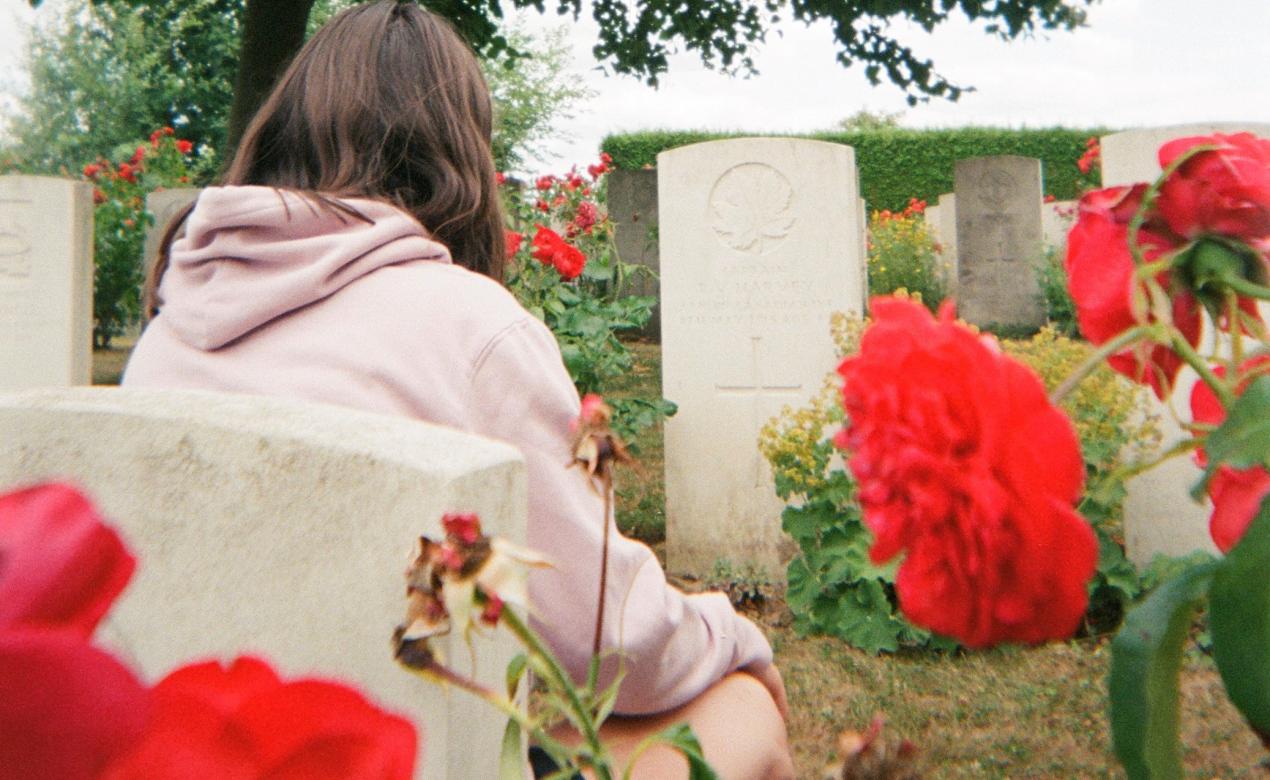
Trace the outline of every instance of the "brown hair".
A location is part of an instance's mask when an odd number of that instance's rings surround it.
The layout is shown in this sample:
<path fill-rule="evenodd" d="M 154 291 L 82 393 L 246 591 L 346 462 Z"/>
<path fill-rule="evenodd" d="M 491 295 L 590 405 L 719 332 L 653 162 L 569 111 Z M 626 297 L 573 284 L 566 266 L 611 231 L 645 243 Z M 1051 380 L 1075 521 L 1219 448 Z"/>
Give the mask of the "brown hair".
<path fill-rule="evenodd" d="M 490 95 L 473 52 L 447 22 L 409 1 L 382 0 L 344 10 L 316 33 L 301 49 L 247 128 L 221 183 L 227 185 L 258 185 L 311 193 L 331 205 L 327 196 L 371 198 L 386 201 L 413 215 L 435 238 L 447 246 L 455 263 L 501 281 L 505 256 L 505 233 L 491 150 L 492 113 Z M 166 268 L 171 244 L 189 212 L 188 208 L 167 227 L 158 261 L 146 279 L 145 308 L 152 317 L 156 311 L 156 290 Z"/>

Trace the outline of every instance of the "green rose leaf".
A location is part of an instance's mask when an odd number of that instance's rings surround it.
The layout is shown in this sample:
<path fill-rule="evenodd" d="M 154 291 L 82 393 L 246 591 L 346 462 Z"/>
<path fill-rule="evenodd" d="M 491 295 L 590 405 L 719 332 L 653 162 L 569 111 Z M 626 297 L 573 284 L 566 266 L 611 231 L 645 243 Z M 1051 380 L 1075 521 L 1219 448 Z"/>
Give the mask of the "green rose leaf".
<path fill-rule="evenodd" d="M 1183 646 L 1194 614 L 1203 598 L 1213 574 L 1215 564 L 1210 563 L 1190 568 L 1164 583 L 1130 613 L 1112 643 L 1112 663 L 1110 676 L 1111 724 L 1115 752 L 1131 780 L 1181 778 L 1182 770 L 1179 737 L 1179 674 Z"/>
<path fill-rule="evenodd" d="M 636 755 L 652 743 L 660 742 L 675 748 L 687 759 L 689 766 L 689 780 L 718 780 L 718 775 L 710 766 L 704 757 L 702 747 L 687 723 L 682 723 L 670 727 L 650 738 L 652 742 L 648 742 L 636 749 Z M 638 761 L 632 761 L 623 778 L 630 778 L 631 769 Z"/>
<path fill-rule="evenodd" d="M 1211 587 L 1209 621 L 1213 644 L 1213 655 L 1231 699 L 1265 741 L 1270 745 L 1270 501 L 1266 499 L 1241 540 L 1218 565 Z"/>
<path fill-rule="evenodd" d="M 1263 375 L 1256 378 L 1230 408 L 1222 425 L 1210 434 L 1205 445 L 1209 463 L 1202 479 L 1192 490 L 1192 496 L 1199 500 L 1207 489 L 1208 483 L 1220 465 L 1224 464 L 1239 469 L 1270 463 L 1270 376 Z"/>

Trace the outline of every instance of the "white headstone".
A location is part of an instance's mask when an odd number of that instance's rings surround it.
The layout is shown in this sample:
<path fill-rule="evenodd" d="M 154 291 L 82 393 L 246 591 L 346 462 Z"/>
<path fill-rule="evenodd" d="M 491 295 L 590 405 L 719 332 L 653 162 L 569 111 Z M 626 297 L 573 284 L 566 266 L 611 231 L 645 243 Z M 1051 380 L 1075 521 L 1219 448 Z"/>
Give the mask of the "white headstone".
<path fill-rule="evenodd" d="M 1067 235 L 1075 221 L 1077 213 L 1077 201 L 1054 201 L 1048 203 L 1044 203 L 1042 209 L 1042 225 L 1043 241 L 1047 247 L 1054 247 L 1061 251 L 1066 245 Z"/>
<path fill-rule="evenodd" d="M 144 246 L 143 268 L 147 273 L 156 261 L 161 242 L 169 223 L 179 212 L 197 199 L 202 190 L 198 188 L 170 188 L 150 192 L 146 198 L 146 209 L 154 217 L 154 222 L 146 231 Z"/>
<path fill-rule="evenodd" d="M 1042 258 L 1041 204 L 1042 200 L 1041 164 L 1038 159 L 1009 155 L 959 159 L 955 164 L 955 201 L 958 262 L 958 312 L 966 321 L 980 326 L 1037 327 L 1045 321 L 1044 308 L 1037 279 L 1037 268 Z"/>
<path fill-rule="evenodd" d="M 859 244 L 858 262 L 862 264 L 864 269 L 860 276 L 861 290 L 861 307 L 859 311 L 863 312 L 867 311 L 870 292 L 867 268 L 869 240 L 869 226 L 867 202 L 861 197 L 858 201 L 858 209 L 856 213 Z M 857 176 L 857 190 L 859 185 Z"/>
<path fill-rule="evenodd" d="M 1220 122 L 1135 129 L 1103 136 L 1100 140 L 1100 161 L 1103 187 L 1107 187 L 1153 181 L 1162 172 L 1158 162 L 1158 148 L 1173 139 L 1216 133 L 1231 134 L 1239 132 L 1251 132 L 1270 139 L 1270 124 L 1259 123 Z"/>
<path fill-rule="evenodd" d="M 675 572 L 708 573 L 719 560 L 754 567 L 779 577 L 788 549 L 780 527 L 782 504 L 775 496 L 771 472 L 757 449 L 758 430 L 785 404 L 800 404 L 816 393 L 836 362 L 828 325 L 833 311 L 860 312 L 865 276 L 853 149 L 844 145 L 795 139 L 761 138 L 700 143 L 664 152 L 658 155 L 664 395 L 680 407 L 665 427 L 668 566 Z"/>
<path fill-rule="evenodd" d="M 248 651 L 268 657 L 285 677 L 316 675 L 337 678 L 358 687 L 381 706 L 403 714 L 422 727 L 425 758 L 417 764 L 417 778 L 496 778 L 504 716 L 474 697 L 430 685 L 397 666 L 390 649 L 391 630 L 404 618 L 404 571 L 419 534 L 440 537 L 439 520 L 445 512 L 478 512 L 487 532 L 524 543 L 526 504 L 525 472 L 519 453 L 509 446 L 416 421 L 291 400 L 200 392 L 81 387 L 73 390 L 40 390 L 0 397 L 0 486 L 57 478 L 80 484 L 119 529 L 141 561 L 136 576 L 110 614 L 103 638 L 152 680 L 183 663 L 212 656 L 226 660 Z M 475 639 L 479 678 L 500 690 L 504 670 L 515 649 L 506 631 Z M 468 650 L 454 638 L 446 656 L 458 667 L 467 668 Z"/>
<path fill-rule="evenodd" d="M 1196 503 L 1188 493 L 1203 473 L 1187 455 L 1174 457 L 1131 479 L 1126 484 L 1126 496 L 1123 508 L 1123 522 L 1127 557 L 1140 568 L 1146 566 L 1156 555 L 1181 556 L 1199 550 L 1219 554 L 1208 532 L 1208 519 L 1211 513 L 1211 502 Z M 1158 457 L 1166 448 L 1191 436 L 1178 425 L 1173 412 L 1150 392 L 1142 394 L 1148 399 L 1148 411 L 1159 419 L 1162 436 L 1161 443 L 1155 452 L 1144 454 L 1144 458 Z M 1191 390 L 1198 377 L 1186 368 L 1179 377 L 1173 396 L 1175 408 L 1186 411 Z"/>
<path fill-rule="evenodd" d="M 85 385 L 91 383 L 93 266 L 93 213 L 92 186 L 86 183 L 50 177 L 0 176 L 0 392 L 44 386 Z"/>

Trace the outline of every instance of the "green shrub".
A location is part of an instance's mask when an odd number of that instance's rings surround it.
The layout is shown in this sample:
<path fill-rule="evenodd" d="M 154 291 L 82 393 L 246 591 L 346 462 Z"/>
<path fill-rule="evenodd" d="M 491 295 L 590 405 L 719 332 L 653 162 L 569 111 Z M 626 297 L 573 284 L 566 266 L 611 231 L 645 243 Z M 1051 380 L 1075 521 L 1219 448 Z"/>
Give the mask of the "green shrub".
<path fill-rule="evenodd" d="M 833 635 L 869 652 L 894 651 L 903 646 L 947 648 L 955 645 L 907 622 L 898 610 L 894 584 L 897 561 L 877 567 L 867 557 L 872 539 L 855 498 L 855 484 L 830 440 L 843 418 L 835 375 L 829 374 L 820 393 L 802 408 L 787 408 L 763 428 L 759 447 L 773 468 L 776 491 L 787 504 L 782 516 L 783 527 L 801 548 L 789 566 L 787 599 L 799 633 Z M 1140 389 L 1103 367 L 1069 396 L 1063 407 L 1075 424 L 1087 470 L 1087 491 L 1078 509 L 1091 523 L 1099 539 L 1100 551 L 1097 574 L 1090 585 L 1090 605 L 1086 618 L 1087 630 L 1100 632 L 1115 628 L 1127 602 L 1139 593 L 1137 573 L 1124 556 L 1120 512 L 1125 490 L 1117 470 L 1143 446 L 1151 446 L 1158 436 L 1153 420 L 1139 420 L 1135 411 L 1142 397 Z M 1089 354 L 1089 347 L 1046 328 L 1030 340 L 1003 344 L 1006 351 L 1034 368 L 1051 389 Z M 866 321 L 836 314 L 831 328 L 841 356 L 857 352 Z"/>
<path fill-rule="evenodd" d="M 948 129 L 884 129 L 854 132 L 832 131 L 802 135 L 807 138 L 850 145 L 855 149 L 857 169 L 860 173 L 861 195 L 872 209 L 902 210 L 911 196 L 934 203 L 940 194 L 953 192 L 954 161 L 970 157 L 1011 154 L 1038 158 L 1043 164 L 1045 191 L 1063 200 L 1076 198 L 1090 183 L 1090 177 L 1083 176 L 1076 163 L 1087 150 L 1087 139 L 1109 132 L 1104 128 L 1075 129 L 1071 128 L 1021 129 L 969 127 Z M 602 140 L 601 148 L 611 155 L 617 168 L 632 169 L 654 166 L 659 152 L 693 143 L 763 134 L 750 133 L 660 130 L 611 135 Z"/>
<path fill-rule="evenodd" d="M 929 233 L 923 214 L 926 203 L 913 198 L 903 211 L 895 213 L 885 210 L 871 212 L 869 223 L 869 242 L 867 264 L 869 295 L 887 295 L 902 290 L 918 298 L 934 312 L 943 300 L 946 292 L 944 280 L 948 269 L 939 255 L 939 248 Z"/>
<path fill-rule="evenodd" d="M 172 128 L 164 128 L 152 134 L 148 142 L 121 146 L 113 156 L 127 161 L 115 163 L 103 158 L 83 167 L 83 178 L 94 184 L 94 255 L 93 338 L 95 347 L 105 348 L 129 326 L 139 321 L 141 313 L 140 292 L 143 273 L 143 248 L 146 229 L 153 224 L 153 217 L 145 210 L 145 196 L 160 187 L 186 185 L 198 171 L 210 164 L 211 154 L 204 149 L 199 165 L 194 163 L 192 143 L 175 139 Z"/>
<path fill-rule="evenodd" d="M 617 338 L 619 333 L 641 328 L 650 317 L 655 297 L 627 295 L 625 287 L 631 274 L 652 272 L 621 261 L 615 248 L 613 223 L 597 204 L 604 202 L 608 165 L 602 162 L 589 168 L 589 177 L 571 171 L 563 176 L 543 176 L 530 188 L 503 187 L 504 204 L 511 224 L 509 239 L 519 244 L 510 252 L 506 276 L 508 286 L 524 307 L 550 327 L 560 346 L 564 362 L 580 394 L 607 392 L 607 385 L 630 371 L 634 362 L 629 349 Z M 613 429 L 629 442 L 638 431 L 675 412 L 675 405 L 661 398 L 628 397 L 607 399 L 614 412 Z M 539 229 L 552 229 L 587 258 L 577 278 L 565 279 L 557 267 L 534 257 L 532 242 Z"/>

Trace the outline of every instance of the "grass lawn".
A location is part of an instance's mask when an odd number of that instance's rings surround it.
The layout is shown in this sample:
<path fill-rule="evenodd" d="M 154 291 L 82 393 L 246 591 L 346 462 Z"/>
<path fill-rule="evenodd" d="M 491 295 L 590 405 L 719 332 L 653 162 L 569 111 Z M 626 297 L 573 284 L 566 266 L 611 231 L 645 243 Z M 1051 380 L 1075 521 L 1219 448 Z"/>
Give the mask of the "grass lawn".
<path fill-rule="evenodd" d="M 801 779 L 819 780 L 841 730 L 862 731 L 877 712 L 885 716 L 888 734 L 909 739 L 919 747 L 921 771 L 928 777 L 1066 778 L 1123 776 L 1111 753 L 1106 710 L 1106 680 L 1110 656 L 1107 639 L 1084 640 L 1029 649 L 1016 648 L 952 655 L 914 653 L 874 657 L 832 639 L 796 636 L 777 587 L 756 617 L 769 631 L 791 700 L 790 737 Z M 1183 703 L 1182 732 L 1188 775 L 1207 778 L 1264 778 L 1270 775 L 1266 752 L 1226 697 L 1210 658 L 1190 651 L 1182 680 Z M 644 475 L 624 474 L 618 493 L 618 520 L 625 532 L 661 549 L 665 526 L 662 435 L 659 425 L 635 441 Z M 658 345 L 635 343 L 636 367 L 608 390 L 608 395 L 654 395 L 660 391 L 660 351 Z M 127 344 L 118 349 L 94 353 L 94 383 L 116 383 L 127 355 Z"/>

